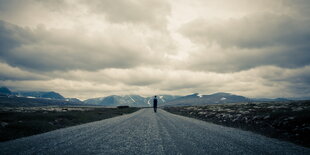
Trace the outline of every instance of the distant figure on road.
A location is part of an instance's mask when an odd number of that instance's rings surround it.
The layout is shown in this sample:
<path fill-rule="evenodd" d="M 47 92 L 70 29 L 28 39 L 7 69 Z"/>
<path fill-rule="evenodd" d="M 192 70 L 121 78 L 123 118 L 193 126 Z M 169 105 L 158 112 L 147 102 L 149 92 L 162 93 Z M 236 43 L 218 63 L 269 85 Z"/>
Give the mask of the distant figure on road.
<path fill-rule="evenodd" d="M 154 111 L 156 114 L 157 108 L 157 96 L 154 96 L 153 105 Z"/>

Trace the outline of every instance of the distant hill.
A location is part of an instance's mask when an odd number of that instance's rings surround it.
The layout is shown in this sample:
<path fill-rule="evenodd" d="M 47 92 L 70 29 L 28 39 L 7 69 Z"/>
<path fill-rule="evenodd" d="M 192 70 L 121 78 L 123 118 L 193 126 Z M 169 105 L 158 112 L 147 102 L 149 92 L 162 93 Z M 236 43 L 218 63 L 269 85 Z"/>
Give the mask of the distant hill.
<path fill-rule="evenodd" d="M 76 98 L 67 98 L 64 100 L 71 102 L 79 103 L 81 104 L 84 103 L 80 100 Z"/>
<path fill-rule="evenodd" d="M 51 91 L 52 92 L 47 92 L 31 91 L 23 91 L 19 92 L 14 92 L 15 95 L 24 97 L 28 97 L 43 98 L 55 99 L 59 99 L 61 100 L 66 99 L 63 96 L 58 93 Z"/>
<path fill-rule="evenodd" d="M 0 87 L 0 94 L 5 95 L 10 95 L 13 93 L 6 87 Z"/>
<path fill-rule="evenodd" d="M 279 98 L 273 98 L 275 99 L 269 98 L 252 98 L 251 101 L 265 102 L 269 102 L 278 101 L 278 102 L 285 101 L 290 101 L 293 99 Z"/>
<path fill-rule="evenodd" d="M 97 98 L 93 98 L 85 100 L 84 103 L 88 104 L 92 104 L 104 106 L 119 106 L 123 105 L 134 106 L 140 107 L 147 106 L 146 104 L 145 106 L 145 98 L 142 97 L 138 95 L 126 95 L 124 96 L 112 95 L 110 96 Z"/>
<path fill-rule="evenodd" d="M 299 97 L 297 98 L 287 98 L 290 100 L 310 100 L 310 97 Z"/>
<path fill-rule="evenodd" d="M 249 100 L 250 99 L 242 96 L 241 96 L 228 93 L 217 93 L 209 95 L 203 95 L 197 93 L 190 95 L 181 97 L 166 103 L 164 106 L 184 106 L 195 105 L 214 104 L 232 103 L 243 102 L 248 102 Z"/>
<path fill-rule="evenodd" d="M 35 91 L 19 92 L 14 92 L 10 91 L 7 87 L 1 87 L 0 90 L 0 107 L 6 106 L 13 107 L 26 106 L 24 107 L 36 106 L 65 105 L 75 106 L 76 105 L 83 105 L 84 103 L 78 99 L 74 98 L 65 98 L 60 94 L 56 92 L 50 91 L 52 92 L 39 92 Z"/>
<path fill-rule="evenodd" d="M 84 105 L 83 102 L 78 102 L 62 100 L 49 99 L 43 98 L 32 98 L 26 97 L 8 96 L 1 96 L 0 99 L 0 107 L 26 107 L 45 106 L 71 106 Z"/>

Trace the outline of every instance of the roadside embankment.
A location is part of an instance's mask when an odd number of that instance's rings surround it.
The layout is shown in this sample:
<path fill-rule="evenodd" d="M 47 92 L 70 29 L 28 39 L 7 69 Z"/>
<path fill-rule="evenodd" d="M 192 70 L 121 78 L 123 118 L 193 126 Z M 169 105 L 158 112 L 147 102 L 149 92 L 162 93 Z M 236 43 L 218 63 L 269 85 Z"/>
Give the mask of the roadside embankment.
<path fill-rule="evenodd" d="M 169 112 L 176 114 L 194 118 L 226 126 L 238 128 L 251 131 L 270 137 L 288 141 L 308 147 L 310 147 L 310 101 L 290 101 L 288 102 L 257 103 L 222 104 L 220 105 L 192 106 L 184 107 L 165 107 L 164 109 Z"/>

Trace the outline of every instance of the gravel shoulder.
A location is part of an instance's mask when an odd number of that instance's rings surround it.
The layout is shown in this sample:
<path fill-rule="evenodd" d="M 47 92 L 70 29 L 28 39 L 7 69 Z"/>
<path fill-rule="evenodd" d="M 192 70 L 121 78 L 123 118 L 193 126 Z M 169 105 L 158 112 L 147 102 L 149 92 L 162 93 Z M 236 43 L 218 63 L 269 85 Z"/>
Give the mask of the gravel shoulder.
<path fill-rule="evenodd" d="M 105 119 L 130 113 L 137 111 L 140 108 L 121 108 L 123 109 L 115 108 L 89 107 L 74 107 L 54 106 L 50 107 L 47 106 L 43 107 L 0 107 L 0 141 L 6 141 L 23 137 L 29 136 L 67 127 Z"/>
<path fill-rule="evenodd" d="M 175 114 L 186 116 L 217 124 L 241 129 L 261 134 L 270 137 L 292 142 L 306 147 L 310 147 L 310 101 L 288 101 L 286 102 L 277 102 L 251 103 L 229 104 L 220 104 L 201 106 L 173 107 L 166 107 L 165 110 Z"/>

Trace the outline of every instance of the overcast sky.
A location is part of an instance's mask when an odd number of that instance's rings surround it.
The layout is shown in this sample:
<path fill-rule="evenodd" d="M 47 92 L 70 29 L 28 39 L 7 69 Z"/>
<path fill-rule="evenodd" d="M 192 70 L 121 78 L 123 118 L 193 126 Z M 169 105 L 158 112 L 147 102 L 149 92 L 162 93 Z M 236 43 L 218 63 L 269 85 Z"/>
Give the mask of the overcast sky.
<path fill-rule="evenodd" d="M 0 0 L 0 86 L 6 86 L 14 90 L 56 91 L 67 97 L 75 97 L 83 99 L 113 95 L 137 94 L 147 96 L 158 94 L 169 94 L 184 95 L 195 93 L 208 94 L 218 92 L 227 92 L 252 97 L 293 97 L 310 96 L 310 0 L 155 0 L 21 0 Z"/>

